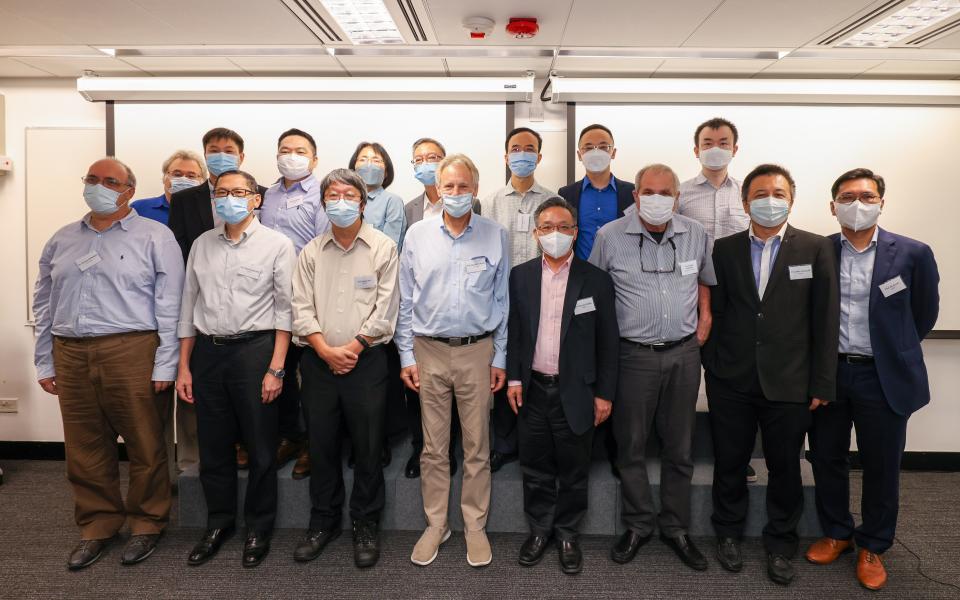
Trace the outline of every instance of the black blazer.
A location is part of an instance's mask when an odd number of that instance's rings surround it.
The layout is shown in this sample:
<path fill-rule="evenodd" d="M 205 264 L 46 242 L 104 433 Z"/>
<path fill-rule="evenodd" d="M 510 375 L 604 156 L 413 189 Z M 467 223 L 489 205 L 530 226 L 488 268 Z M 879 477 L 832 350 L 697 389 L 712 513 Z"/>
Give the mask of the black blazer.
<path fill-rule="evenodd" d="M 711 333 L 702 351 L 704 368 L 712 375 L 745 392 L 753 388 L 757 375 L 765 398 L 779 402 L 808 403 L 814 397 L 827 401 L 835 401 L 838 345 L 839 341 L 839 290 L 834 246 L 830 239 L 787 226 L 770 276 L 763 300 L 759 298 L 752 268 L 748 230 L 715 241 L 713 258 L 718 284 L 710 290 L 713 321 Z M 789 266 L 811 265 L 813 277 L 805 279 L 790 279 Z"/>
<path fill-rule="evenodd" d="M 568 424 L 575 434 L 581 435 L 594 425 L 594 396 L 613 401 L 616 395 L 619 348 L 619 328 L 617 322 L 613 281 L 606 272 L 574 256 L 572 261 L 563 305 L 560 340 L 559 369 L 561 401 Z M 508 381 L 522 381 L 525 399 L 529 393 L 533 357 L 536 344 L 540 317 L 542 258 L 538 257 L 514 267 L 509 277 L 510 305 L 508 328 L 507 369 Z M 596 310 L 575 315 L 576 301 L 592 297 Z"/>
<path fill-rule="evenodd" d="M 632 193 L 635 187 L 633 183 L 614 177 L 617 193 L 618 217 L 624 215 L 624 210 L 634 203 L 634 201 Z M 572 205 L 579 212 L 579 207 L 583 184 L 583 179 L 563 187 L 558 191 L 559 195 Z"/>
<path fill-rule="evenodd" d="M 185 264 L 193 242 L 203 233 L 213 228 L 214 224 L 211 206 L 211 197 L 208 182 L 204 180 L 203 184 L 172 194 L 168 225 L 173 232 L 182 252 Z M 267 190 L 265 187 L 258 185 L 258 190 L 262 200 Z"/>

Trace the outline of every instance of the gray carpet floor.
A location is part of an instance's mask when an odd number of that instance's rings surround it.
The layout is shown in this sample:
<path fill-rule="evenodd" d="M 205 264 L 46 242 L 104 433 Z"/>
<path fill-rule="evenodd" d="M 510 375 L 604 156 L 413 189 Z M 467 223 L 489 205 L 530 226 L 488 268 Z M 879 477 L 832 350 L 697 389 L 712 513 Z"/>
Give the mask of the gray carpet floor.
<path fill-rule="evenodd" d="M 561 574 L 554 548 L 536 568 L 521 568 L 515 560 L 523 534 L 491 534 L 495 561 L 487 567 L 475 570 L 466 564 L 463 537 L 456 534 L 442 547 L 438 559 L 425 569 L 410 564 L 409 556 L 418 535 L 412 532 L 385 532 L 382 537 L 382 557 L 377 567 L 362 572 L 353 566 L 349 534 L 345 534 L 312 563 L 298 564 L 290 558 L 301 531 L 277 530 L 270 555 L 258 569 L 240 567 L 241 537 L 232 538 L 214 560 L 199 568 L 188 567 L 184 559 L 202 531 L 177 526 L 176 516 L 156 553 L 146 562 L 129 568 L 118 564 L 122 542 L 111 547 L 99 563 L 84 571 L 72 573 L 65 569 L 65 559 L 79 537 L 73 521 L 71 496 L 61 461 L 6 461 L 5 482 L 0 488 L 0 598 L 325 598 L 499 598 L 661 598 L 732 599 L 801 598 L 812 600 L 867 598 L 899 598 L 917 600 L 960 597 L 959 589 L 937 584 L 920 575 L 918 567 L 928 576 L 960 586 L 960 473 L 903 473 L 899 535 L 900 541 L 884 556 L 891 583 L 877 594 L 861 589 L 856 581 L 853 554 L 832 565 L 819 568 L 796 559 L 797 578 L 792 586 L 782 589 L 766 579 L 764 557 L 758 540 L 747 540 L 744 545 L 745 569 L 740 575 L 724 572 L 713 558 L 710 538 L 696 539 L 711 561 L 709 570 L 701 574 L 684 567 L 666 547 L 656 539 L 642 549 L 630 565 L 614 565 L 607 556 L 613 537 L 585 537 L 582 542 L 585 556 L 585 572 L 573 577 Z M 853 497 L 859 498 L 859 474 L 854 474 Z"/>

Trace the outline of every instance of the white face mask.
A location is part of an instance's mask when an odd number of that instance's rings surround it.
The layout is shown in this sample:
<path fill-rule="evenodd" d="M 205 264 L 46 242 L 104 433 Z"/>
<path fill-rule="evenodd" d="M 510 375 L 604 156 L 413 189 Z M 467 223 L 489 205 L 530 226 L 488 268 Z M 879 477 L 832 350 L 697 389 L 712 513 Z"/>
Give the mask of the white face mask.
<path fill-rule="evenodd" d="M 675 198 L 671 196 L 657 195 L 645 195 L 639 197 L 639 205 L 638 212 L 643 221 L 652 225 L 662 225 L 671 219 L 675 202 Z"/>
<path fill-rule="evenodd" d="M 856 231 L 860 231 L 868 229 L 874 226 L 877 222 L 882 210 L 881 203 L 871 204 L 862 203 L 859 199 L 853 202 L 846 204 L 834 202 L 835 211 L 839 222 L 843 227 Z"/>
<path fill-rule="evenodd" d="M 279 172 L 286 178 L 291 180 L 300 179 L 307 177 L 311 171 L 309 167 L 311 160 L 309 157 L 292 153 L 287 154 L 282 154 L 277 157 L 277 164 Z"/>
<path fill-rule="evenodd" d="M 586 170 L 591 173 L 597 173 L 605 171 L 609 166 L 612 159 L 611 154 L 605 151 L 596 148 L 583 154 L 581 158 Z"/>
<path fill-rule="evenodd" d="M 569 251 L 574 240 L 574 236 L 570 234 L 564 234 L 558 231 L 555 231 L 548 234 L 538 236 L 541 248 L 545 254 L 553 258 L 559 258 L 565 256 Z"/>
<path fill-rule="evenodd" d="M 699 159 L 703 167 L 712 170 L 719 170 L 726 167 L 731 161 L 733 157 L 733 151 L 718 147 L 712 147 L 712 148 L 701 150 L 699 154 Z"/>

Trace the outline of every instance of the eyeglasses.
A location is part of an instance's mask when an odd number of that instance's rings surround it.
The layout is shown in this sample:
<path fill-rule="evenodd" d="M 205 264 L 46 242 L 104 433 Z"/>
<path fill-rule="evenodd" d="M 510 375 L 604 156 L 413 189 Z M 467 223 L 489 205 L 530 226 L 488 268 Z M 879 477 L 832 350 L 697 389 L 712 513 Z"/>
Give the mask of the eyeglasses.
<path fill-rule="evenodd" d="M 123 182 L 111 177 L 101 179 L 100 177 L 93 175 L 86 175 L 81 178 L 82 183 L 89 185 L 93 185 L 102 184 L 106 187 L 114 190 L 115 191 L 121 191 L 127 187 L 132 187 L 134 186 L 127 182 Z"/>
<path fill-rule="evenodd" d="M 200 180 L 202 176 L 198 173 L 190 171 L 191 172 L 185 172 L 178 170 L 173 170 L 166 173 L 169 177 L 178 178 L 183 177 L 195 180 Z"/>
<path fill-rule="evenodd" d="M 410 161 L 412 165 L 416 166 L 425 163 L 435 163 L 439 162 L 443 160 L 444 156 L 439 154 L 432 153 L 425 155 L 420 155 L 416 156 Z"/>
<path fill-rule="evenodd" d="M 509 153 L 520 153 L 522 152 L 537 153 L 537 149 L 531 145 L 523 147 L 517 146 L 509 148 Z"/>
<path fill-rule="evenodd" d="M 225 188 L 215 188 L 213 194 L 214 198 L 224 198 L 228 196 L 232 196 L 240 198 L 244 198 L 257 195 L 257 192 L 242 188 L 227 189 Z"/>
<path fill-rule="evenodd" d="M 604 151 L 602 152 L 610 153 L 614 148 L 614 146 L 604 143 L 599 145 L 595 146 L 591 144 L 586 144 L 580 148 L 581 153 L 585 153 L 597 149 Z"/>
<path fill-rule="evenodd" d="M 880 196 L 870 192 L 865 192 L 860 194 L 850 193 L 845 193 L 840 195 L 836 198 L 836 202 L 843 204 L 849 204 L 859 199 L 862 202 L 866 204 L 876 204 L 883 200 Z"/>
<path fill-rule="evenodd" d="M 572 234 L 577 229 L 577 225 L 560 225 L 544 224 L 546 225 L 537 226 L 536 229 L 539 233 L 545 235 L 558 231 L 564 234 Z"/>
<path fill-rule="evenodd" d="M 666 274 L 675 272 L 677 263 L 677 255 L 675 243 L 671 237 L 666 240 L 671 247 L 673 256 L 672 267 L 670 270 L 663 270 L 659 269 L 659 261 L 657 264 L 657 269 L 650 270 L 645 267 L 643 261 L 643 253 L 642 249 L 645 236 L 641 234 L 640 237 L 639 244 L 641 260 L 641 271 L 644 273 L 649 273 Z"/>
<path fill-rule="evenodd" d="M 341 200 L 347 200 L 352 202 L 359 203 L 362 197 L 361 195 L 350 192 L 345 194 L 328 194 L 324 196 L 324 203 L 332 203 L 337 202 Z"/>
<path fill-rule="evenodd" d="M 371 164 L 379 166 L 384 166 L 384 160 L 379 157 L 361 157 L 356 160 L 356 165 L 358 166 L 367 164 Z"/>

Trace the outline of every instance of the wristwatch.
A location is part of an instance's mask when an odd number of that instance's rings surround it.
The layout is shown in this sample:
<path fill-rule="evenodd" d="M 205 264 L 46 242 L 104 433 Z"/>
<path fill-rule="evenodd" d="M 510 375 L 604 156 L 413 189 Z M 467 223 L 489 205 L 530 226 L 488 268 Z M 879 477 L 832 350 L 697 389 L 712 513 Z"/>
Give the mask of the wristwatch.
<path fill-rule="evenodd" d="M 278 370 L 275 370 L 271 368 L 268 368 L 267 371 L 270 374 L 279 379 L 283 379 L 285 375 L 285 369 L 282 368 Z"/>
<path fill-rule="evenodd" d="M 355 338 L 364 348 L 365 349 L 371 349 L 371 345 L 363 336 L 359 335 L 358 334 Z"/>

